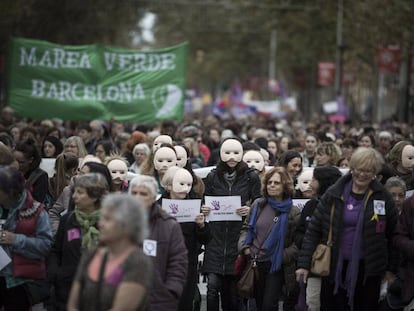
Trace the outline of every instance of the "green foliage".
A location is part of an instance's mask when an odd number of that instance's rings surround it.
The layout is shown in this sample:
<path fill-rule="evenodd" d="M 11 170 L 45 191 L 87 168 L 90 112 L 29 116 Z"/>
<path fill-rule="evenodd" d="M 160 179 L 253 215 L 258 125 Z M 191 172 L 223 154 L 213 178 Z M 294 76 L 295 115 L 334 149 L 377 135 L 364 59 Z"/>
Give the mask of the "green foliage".
<path fill-rule="evenodd" d="M 277 76 L 293 80 L 293 73 L 299 71 L 308 76 L 314 75 L 318 61 L 334 61 L 336 52 L 337 1 L 315 0 L 159 0 L 2 0 L 0 6 L 0 52 L 6 51 L 7 41 L 10 36 L 17 36 L 47 40 L 63 44 L 87 44 L 96 43 L 127 47 L 133 47 L 133 37 L 139 37 L 141 32 L 139 21 L 147 11 L 157 15 L 154 30 L 155 41 L 150 46 L 155 48 L 172 45 L 188 40 L 190 44 L 188 71 L 188 81 L 206 89 L 211 89 L 221 83 L 227 84 L 236 78 L 268 75 L 270 32 L 277 29 L 277 43 L 276 60 Z M 344 63 L 362 62 L 366 74 L 372 74 L 378 46 L 392 44 L 414 46 L 414 5 L 412 0 L 344 0 Z"/>

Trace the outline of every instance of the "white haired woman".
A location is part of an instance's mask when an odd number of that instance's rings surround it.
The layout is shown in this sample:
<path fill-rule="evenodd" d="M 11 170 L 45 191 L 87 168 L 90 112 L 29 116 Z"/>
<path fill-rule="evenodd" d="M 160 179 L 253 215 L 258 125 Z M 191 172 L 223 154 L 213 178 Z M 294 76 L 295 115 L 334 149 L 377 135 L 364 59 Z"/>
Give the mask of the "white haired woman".
<path fill-rule="evenodd" d="M 132 164 L 129 169 L 129 171 L 137 174 L 141 173 L 141 166 L 142 164 L 147 158 L 150 154 L 150 149 L 146 143 L 139 143 L 134 146 L 133 151 L 132 153 L 135 161 Z"/>
<path fill-rule="evenodd" d="M 102 214 L 99 224 L 101 246 L 94 253 L 83 256 L 72 287 L 68 304 L 68 310 L 146 310 L 146 306 L 151 278 L 151 261 L 143 252 L 140 246 L 148 234 L 147 214 L 144 205 L 138 200 L 126 194 L 115 193 L 106 196 L 102 203 Z"/>
<path fill-rule="evenodd" d="M 186 279 L 188 263 L 187 251 L 180 225 L 175 219 L 162 210 L 160 205 L 157 203 L 158 187 L 158 183 L 154 177 L 145 175 L 139 175 L 131 180 L 129 190 L 130 194 L 141 199 L 147 209 L 149 217 L 150 230 L 149 239 L 143 242 L 144 253 L 153 259 L 154 269 L 154 274 L 151 291 L 149 310 L 154 311 L 177 310 L 179 299 L 182 293 Z"/>

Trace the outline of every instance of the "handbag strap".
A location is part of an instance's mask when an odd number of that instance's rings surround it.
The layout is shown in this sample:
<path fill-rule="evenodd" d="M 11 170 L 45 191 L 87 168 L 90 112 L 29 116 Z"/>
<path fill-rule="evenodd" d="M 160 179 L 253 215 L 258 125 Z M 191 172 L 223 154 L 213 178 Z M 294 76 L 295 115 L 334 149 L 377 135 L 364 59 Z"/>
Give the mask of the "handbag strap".
<path fill-rule="evenodd" d="M 269 227 L 267 232 L 265 236 L 266 236 L 261 243 L 258 249 L 260 251 L 265 242 L 269 236 L 275 224 L 279 221 L 279 217 L 275 215 L 275 216 L 272 223 Z M 257 254 L 255 254 L 253 258 L 253 264 L 255 264 L 255 261 L 257 257 Z"/>
<path fill-rule="evenodd" d="M 334 202 L 331 208 L 330 215 L 330 224 L 329 231 L 328 235 L 327 246 L 331 247 L 332 245 L 332 234 L 333 220 L 334 214 L 335 204 Z"/>
<path fill-rule="evenodd" d="M 102 286 L 104 278 L 105 267 L 108 259 L 108 251 L 105 251 L 104 255 L 103 256 L 102 261 L 99 272 L 99 276 L 97 285 L 96 296 L 96 310 L 98 311 L 103 309 L 101 307 L 102 303 L 101 295 L 102 293 Z"/>

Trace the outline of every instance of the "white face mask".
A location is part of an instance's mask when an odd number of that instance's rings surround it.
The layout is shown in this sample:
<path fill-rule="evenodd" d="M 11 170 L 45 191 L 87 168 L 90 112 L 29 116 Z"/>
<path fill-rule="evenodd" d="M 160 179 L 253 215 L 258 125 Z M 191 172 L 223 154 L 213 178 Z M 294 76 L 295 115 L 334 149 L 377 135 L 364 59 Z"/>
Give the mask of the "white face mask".
<path fill-rule="evenodd" d="M 189 193 L 192 187 L 193 181 L 193 179 L 190 173 L 185 169 L 180 169 L 173 175 L 172 190 L 176 193 Z"/>
<path fill-rule="evenodd" d="M 181 146 L 174 146 L 175 152 L 176 150 L 177 158 L 177 166 L 181 167 L 185 167 L 186 164 L 188 159 L 187 157 L 187 153 L 185 149 Z"/>
<path fill-rule="evenodd" d="M 243 160 L 249 167 L 254 169 L 260 172 L 262 171 L 265 165 L 264 159 L 262 155 L 259 151 L 253 150 L 248 150 L 243 156 Z"/>
<path fill-rule="evenodd" d="M 220 150 L 220 157 L 223 162 L 227 162 L 231 160 L 235 161 L 236 162 L 241 162 L 243 153 L 243 149 L 242 145 L 238 140 L 232 139 L 228 139 L 222 143 Z"/>
<path fill-rule="evenodd" d="M 176 165 L 177 159 L 176 154 L 172 148 L 168 147 L 161 147 L 155 152 L 154 157 L 154 166 L 155 170 L 159 171 L 164 172 L 170 167 Z"/>
<path fill-rule="evenodd" d="M 126 163 L 121 160 L 117 159 L 110 161 L 107 165 L 112 177 L 112 180 L 116 180 L 117 179 L 122 181 L 126 181 L 127 177 L 128 168 L 126 164 Z"/>
<path fill-rule="evenodd" d="M 298 177 L 298 187 L 299 189 L 302 193 L 306 191 L 311 191 L 311 183 L 313 176 L 313 169 L 305 169 Z"/>
<path fill-rule="evenodd" d="M 167 144 L 171 144 L 173 143 L 172 138 L 168 135 L 160 135 L 154 139 L 152 148 L 154 154 L 159 148 L 160 148 L 162 144 L 166 143 Z"/>
<path fill-rule="evenodd" d="M 403 148 L 401 156 L 401 163 L 403 168 L 409 169 L 413 169 L 414 167 L 414 146 L 410 145 L 408 145 Z"/>

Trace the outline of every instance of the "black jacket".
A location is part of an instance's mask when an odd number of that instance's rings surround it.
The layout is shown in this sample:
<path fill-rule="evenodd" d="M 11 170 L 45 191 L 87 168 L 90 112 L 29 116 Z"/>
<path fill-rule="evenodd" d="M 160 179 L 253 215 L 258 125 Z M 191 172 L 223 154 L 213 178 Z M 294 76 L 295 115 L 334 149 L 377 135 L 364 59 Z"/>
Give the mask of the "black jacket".
<path fill-rule="evenodd" d="M 225 275 L 234 274 L 234 263 L 238 254 L 237 245 L 243 221 L 225 221 L 221 222 L 210 222 L 211 239 L 206 247 L 203 265 L 203 273 L 215 273 Z M 232 196 L 241 195 L 241 205 L 243 206 L 251 203 L 260 196 L 260 176 L 253 170 L 248 168 L 238 175 L 237 175 L 232 187 L 223 179 L 218 176 L 215 169 L 210 172 L 204 181 L 205 185 L 205 196 Z"/>
<path fill-rule="evenodd" d="M 398 213 L 391 196 L 377 180 L 373 180 L 369 186 L 364 213 L 363 243 L 365 271 L 365 276 L 381 276 L 387 271 L 395 272 L 396 268 L 392 266 L 390 259 L 395 257 L 392 253 L 392 235 L 397 221 Z M 343 193 L 345 184 L 351 180 L 352 174 L 347 174 L 339 179 L 335 184 L 326 191 L 316 209 L 310 222 L 304 237 L 298 261 L 298 268 L 310 269 L 312 255 L 317 245 L 321 242 L 326 243 L 328 237 L 331 207 L 334 205 L 333 234 L 333 242 L 330 271 L 330 277 L 334 279 L 340 244 L 339 245 L 343 228 L 343 218 L 344 200 Z M 373 200 L 380 200 L 385 202 L 385 207 L 386 215 L 378 215 L 378 221 L 385 221 L 385 230 L 377 229 L 377 220 L 373 219 L 374 214 L 373 205 Z"/>
<path fill-rule="evenodd" d="M 54 244 L 52 248 L 51 255 L 49 259 L 49 278 L 54 282 L 56 294 L 56 298 L 58 306 L 58 310 L 65 310 L 68 297 L 73 279 L 74 279 L 82 253 L 81 238 L 81 230 L 74 211 L 64 214 L 60 221 Z"/>

